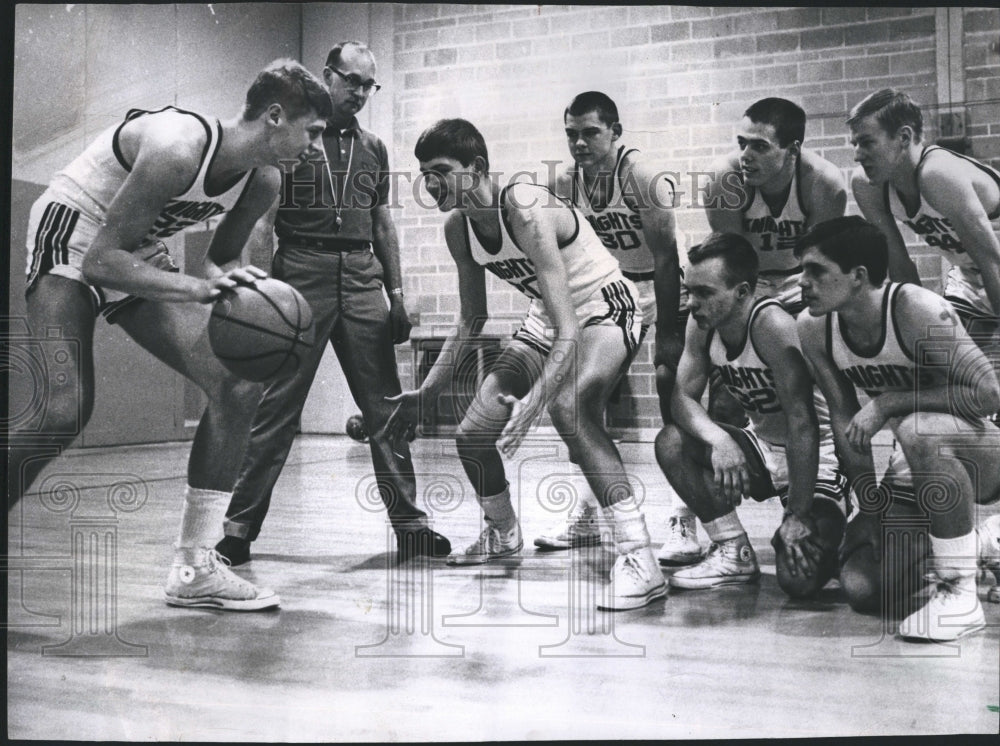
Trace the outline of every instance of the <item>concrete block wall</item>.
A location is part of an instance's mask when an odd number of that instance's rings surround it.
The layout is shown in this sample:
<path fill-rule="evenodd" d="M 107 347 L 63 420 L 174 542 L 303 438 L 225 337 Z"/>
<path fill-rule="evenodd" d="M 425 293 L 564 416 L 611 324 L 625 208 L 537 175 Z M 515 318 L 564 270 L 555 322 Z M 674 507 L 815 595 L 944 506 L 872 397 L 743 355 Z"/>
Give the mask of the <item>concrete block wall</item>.
<path fill-rule="evenodd" d="M 766 96 L 782 96 L 800 103 L 809 115 L 805 143 L 849 173 L 854 163 L 845 122 L 849 108 L 870 92 L 889 85 L 907 90 L 919 103 L 937 104 L 935 8 L 760 8 L 665 6 L 522 6 L 425 4 L 393 7 L 393 159 L 396 169 L 417 173 L 413 147 L 420 132 L 440 117 L 466 117 L 482 130 L 490 148 L 491 166 L 505 178 L 522 168 L 544 179 L 552 160 L 567 162 L 569 157 L 562 131 L 562 110 L 575 93 L 593 88 L 607 92 L 618 102 L 627 141 L 664 168 L 686 175 L 678 218 L 684 247 L 700 240 L 708 230 L 702 209 L 692 206 L 692 178 L 735 144 L 734 126 L 749 103 Z M 420 335 L 453 324 L 458 307 L 456 276 L 442 236 L 443 216 L 402 179 L 398 216 L 407 299 L 421 319 Z M 990 162 L 1000 158 L 1000 78 L 996 47 L 1000 10 L 968 8 L 964 15 L 967 88 L 974 154 Z M 615 425 L 643 428 L 660 426 L 648 340 L 629 374 L 628 395 L 615 410 Z M 493 331 L 510 334 L 527 304 L 515 291 L 491 277 L 488 283 Z M 942 265 L 910 237 L 925 284 L 940 289 Z M 936 116 L 929 116 L 928 137 L 935 138 Z"/>

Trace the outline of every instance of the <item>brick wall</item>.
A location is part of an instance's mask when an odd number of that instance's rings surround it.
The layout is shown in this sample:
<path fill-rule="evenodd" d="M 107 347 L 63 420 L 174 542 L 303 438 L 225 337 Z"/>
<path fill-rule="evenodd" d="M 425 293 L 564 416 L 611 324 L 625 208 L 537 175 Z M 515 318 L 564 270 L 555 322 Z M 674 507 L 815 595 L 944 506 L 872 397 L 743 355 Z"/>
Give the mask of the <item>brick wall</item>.
<path fill-rule="evenodd" d="M 972 145 L 972 154 L 996 167 L 1000 167 L 1000 10 L 965 8 L 963 15 L 964 29 L 963 50 L 965 69 L 965 95 L 969 118 L 969 134 Z"/>
<path fill-rule="evenodd" d="M 674 6 L 512 6 L 439 4 L 394 6 L 394 162 L 397 169 L 417 171 L 412 149 L 419 132 L 440 117 L 462 116 L 474 122 L 486 136 L 493 168 L 509 174 L 522 168 L 545 174 L 544 160 L 569 159 L 560 120 L 564 106 L 579 90 L 602 89 L 618 102 L 627 141 L 665 168 L 683 173 L 704 170 L 713 159 L 734 147 L 734 125 L 748 104 L 763 96 L 778 95 L 800 102 L 810 116 L 805 143 L 849 173 L 853 162 L 844 122 L 850 107 L 869 92 L 890 85 L 908 90 L 921 104 L 937 102 L 935 8 L 721 8 Z M 443 241 L 441 213 L 418 206 L 410 191 L 403 190 L 397 220 L 401 235 L 406 292 L 412 309 L 422 314 L 418 335 L 453 325 L 458 307 L 456 275 Z M 1000 79 L 995 48 L 1000 11 L 968 9 L 965 13 L 970 114 L 975 155 L 988 160 L 1000 157 Z M 647 428 L 660 426 L 648 342 L 631 369 L 628 395 L 615 409 L 617 425 Z M 509 335 L 526 306 L 524 300 L 502 282 L 488 278 L 491 313 L 501 316 L 487 330 Z M 687 246 L 708 232 L 703 211 L 687 207 L 689 195 L 677 216 Z M 941 262 L 916 247 L 918 267 L 929 286 L 940 288 Z"/>

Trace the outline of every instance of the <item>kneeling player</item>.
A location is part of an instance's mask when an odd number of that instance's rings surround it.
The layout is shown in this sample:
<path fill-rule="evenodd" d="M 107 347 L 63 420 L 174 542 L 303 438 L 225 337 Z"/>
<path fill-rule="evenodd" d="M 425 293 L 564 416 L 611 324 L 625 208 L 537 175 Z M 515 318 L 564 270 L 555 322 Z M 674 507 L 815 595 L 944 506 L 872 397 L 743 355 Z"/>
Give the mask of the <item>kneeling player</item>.
<path fill-rule="evenodd" d="M 671 586 L 694 589 L 757 581 L 760 574 L 755 554 L 734 508 L 744 494 L 760 501 L 778 495 L 785 506 L 784 518 L 774 537 L 778 584 L 793 598 L 814 595 L 837 572 L 836 553 L 844 531 L 846 482 L 839 472 L 824 401 L 818 396 L 797 339 L 795 321 L 775 299 L 754 299 L 758 260 L 752 245 L 741 235 L 716 233 L 690 250 L 686 281 L 690 316 L 672 404 L 676 424 L 665 427 L 657 437 L 656 452 L 659 464 L 676 492 L 702 521 L 713 543 L 703 561 L 673 573 Z M 714 423 L 700 402 L 710 374 L 717 371 L 730 393 L 740 402 L 751 423 L 744 429 Z"/>
<path fill-rule="evenodd" d="M 860 217 L 852 216 L 817 225 L 799 240 L 796 250 L 803 264 L 802 288 L 809 312 L 798 317 L 803 348 L 828 403 L 840 459 L 864 510 L 847 527 L 840 580 L 854 609 L 878 608 L 878 600 L 908 593 L 922 576 L 919 556 L 906 558 L 896 552 L 908 542 L 893 542 L 893 556 L 880 540 L 884 526 L 880 513 L 865 505 L 876 492 L 871 440 L 883 427 L 890 427 L 910 467 L 916 500 L 906 504 L 895 489 L 889 515 L 904 514 L 927 520 L 937 577 L 928 603 L 902 620 L 899 630 L 902 637 L 949 641 L 984 628 L 985 620 L 976 589 L 977 543 L 973 525 L 973 506 L 1000 498 L 1000 471 L 996 467 L 996 455 L 1000 450 L 1000 433 L 984 419 L 1000 405 L 1000 386 L 987 358 L 963 328 L 952 305 L 934 293 L 910 284 L 886 283 L 888 252 L 885 235 Z M 891 463 L 885 482 L 895 481 L 897 463 Z M 860 406 L 858 391 L 866 396 L 865 405 Z"/>
<path fill-rule="evenodd" d="M 500 454 L 513 455 L 532 423 L 545 409 L 613 524 L 618 557 L 611 572 L 611 591 L 598 607 L 611 610 L 638 608 L 666 595 L 666 585 L 650 547 L 647 529 L 619 455 L 602 422 L 609 393 L 637 343 L 641 321 L 636 292 L 582 215 L 542 186 L 514 182 L 502 190 L 490 177 L 487 147 L 477 128 L 463 119 L 440 120 L 421 135 L 415 148 L 427 189 L 442 211 L 451 211 L 445 226 L 447 245 L 457 267 L 461 309 L 459 327 L 451 334 L 421 388 L 389 399 L 399 404 L 386 427 L 399 435 L 413 427 L 422 401 L 431 402 L 450 377 L 450 361 L 459 359 L 464 343 L 479 333 L 487 317 L 485 269 L 489 269 L 533 300 L 523 324 L 484 380 L 458 429 L 458 452 L 482 508 L 487 526 L 477 541 L 448 559 L 453 565 L 481 564 L 519 553 L 523 544 Z"/>

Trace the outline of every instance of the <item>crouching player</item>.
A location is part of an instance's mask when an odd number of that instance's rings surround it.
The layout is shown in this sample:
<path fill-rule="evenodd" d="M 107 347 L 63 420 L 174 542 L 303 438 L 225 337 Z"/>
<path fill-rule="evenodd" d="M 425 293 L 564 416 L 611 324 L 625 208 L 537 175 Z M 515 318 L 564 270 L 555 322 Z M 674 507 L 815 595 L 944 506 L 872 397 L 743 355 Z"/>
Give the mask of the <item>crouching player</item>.
<path fill-rule="evenodd" d="M 411 431 L 423 403 L 431 402 L 445 384 L 465 342 L 479 333 L 487 317 L 486 268 L 532 299 L 525 321 L 483 382 L 460 425 L 457 440 L 459 456 L 483 509 L 486 527 L 477 541 L 448 559 L 452 565 L 482 564 L 518 554 L 523 544 L 500 454 L 513 455 L 531 425 L 545 409 L 611 521 L 618 556 L 611 573 L 612 586 L 598 608 L 613 610 L 638 608 L 666 595 L 667 587 L 650 547 L 646 525 L 618 452 L 603 424 L 607 399 L 637 343 L 641 322 L 636 290 L 584 218 L 543 186 L 516 182 L 502 189 L 490 178 L 487 145 L 478 130 L 464 119 L 443 119 L 425 131 L 414 147 L 427 189 L 441 211 L 451 212 L 445 226 L 446 243 L 458 269 L 460 320 L 419 390 L 388 399 L 398 405 L 386 426 L 396 437 Z"/>
<path fill-rule="evenodd" d="M 840 460 L 863 509 L 846 529 L 840 579 L 853 609 L 878 610 L 880 599 L 907 595 L 919 586 L 923 557 L 899 554 L 908 542 L 882 543 L 884 505 L 878 505 L 887 485 L 913 484 L 910 498 L 894 487 L 889 515 L 910 515 L 927 521 L 935 569 L 929 601 L 901 621 L 898 633 L 905 638 L 946 641 L 983 629 L 986 620 L 976 592 L 977 543 L 973 525 L 974 505 L 1000 498 L 1000 471 L 996 466 L 1000 432 L 985 419 L 1000 406 L 1000 386 L 988 359 L 965 331 L 953 307 L 943 298 L 918 286 L 886 282 L 888 251 L 885 235 L 858 216 L 850 216 L 817 225 L 800 238 L 796 250 L 804 267 L 801 282 L 808 311 L 798 321 L 802 346 L 829 405 Z M 891 429 L 912 474 L 907 475 L 901 458 L 892 459 L 881 489 L 876 489 L 871 440 L 884 426 Z"/>
<path fill-rule="evenodd" d="M 715 233 L 688 252 L 689 264 L 685 274 L 690 315 L 672 403 L 675 424 L 665 427 L 656 439 L 656 458 L 672 486 L 703 523 L 712 543 L 703 561 L 673 573 L 669 583 L 678 588 L 698 589 L 757 581 L 760 575 L 757 559 L 735 509 L 744 495 L 761 501 L 779 495 L 785 508 L 784 517 L 772 540 L 776 553 L 778 584 L 792 597 L 808 597 L 818 592 L 837 571 L 837 552 L 845 526 L 846 481 L 839 471 L 825 405 L 818 394 L 799 346 L 795 319 L 774 299 L 755 298 L 758 258 L 748 239 L 732 233 Z M 743 429 L 714 422 L 700 402 L 710 375 L 716 372 L 746 413 L 750 424 Z"/>

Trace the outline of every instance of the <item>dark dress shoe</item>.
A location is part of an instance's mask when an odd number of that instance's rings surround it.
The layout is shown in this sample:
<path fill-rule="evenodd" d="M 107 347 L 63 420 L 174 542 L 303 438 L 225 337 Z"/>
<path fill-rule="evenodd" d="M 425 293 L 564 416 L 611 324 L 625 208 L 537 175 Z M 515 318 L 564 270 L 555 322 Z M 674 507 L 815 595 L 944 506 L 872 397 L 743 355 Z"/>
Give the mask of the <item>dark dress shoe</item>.
<path fill-rule="evenodd" d="M 249 563 L 251 560 L 249 549 L 251 541 L 233 536 L 225 536 L 215 547 L 215 551 L 229 562 L 230 566 L 235 567 Z"/>
<path fill-rule="evenodd" d="M 397 536 L 398 562 L 404 562 L 418 555 L 440 558 L 447 557 L 451 552 L 451 544 L 447 538 L 428 528 L 424 527 L 417 529 L 398 532 Z"/>

